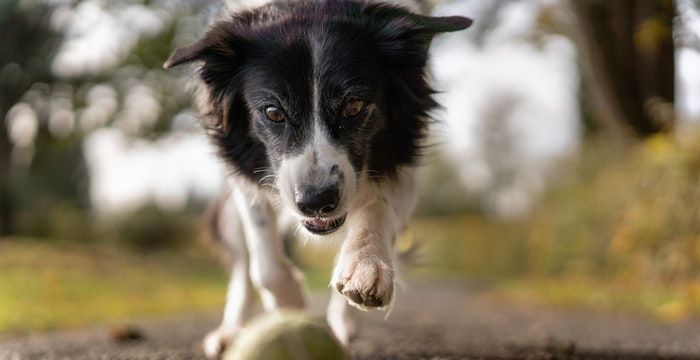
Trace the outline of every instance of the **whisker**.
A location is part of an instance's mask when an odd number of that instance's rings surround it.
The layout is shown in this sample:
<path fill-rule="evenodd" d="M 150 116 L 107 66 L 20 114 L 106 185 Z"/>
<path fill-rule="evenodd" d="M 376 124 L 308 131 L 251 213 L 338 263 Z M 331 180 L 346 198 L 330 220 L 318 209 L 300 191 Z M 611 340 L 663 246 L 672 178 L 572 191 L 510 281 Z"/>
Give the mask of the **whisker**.
<path fill-rule="evenodd" d="M 278 210 L 282 210 L 284 206 L 284 202 L 282 198 L 278 196 L 274 196 L 276 197 L 272 197 L 271 201 L 270 201 L 272 206 L 276 209 Z"/>
<path fill-rule="evenodd" d="M 276 181 L 277 177 L 277 175 L 271 174 L 272 175 L 267 175 L 261 178 L 258 182 L 259 185 L 263 185 L 262 183 L 269 179 L 273 178 L 273 183 Z"/>
<path fill-rule="evenodd" d="M 274 190 L 280 190 L 277 187 L 271 184 L 260 184 L 261 187 L 268 187 Z"/>
<path fill-rule="evenodd" d="M 253 170 L 253 173 L 268 172 L 274 172 L 274 169 L 270 167 L 260 167 L 262 168 L 257 168 Z"/>
<path fill-rule="evenodd" d="M 379 171 L 375 170 L 361 170 L 363 171 L 359 171 L 356 173 L 360 176 L 365 176 L 370 179 L 381 179 L 386 177 L 384 174 Z"/>

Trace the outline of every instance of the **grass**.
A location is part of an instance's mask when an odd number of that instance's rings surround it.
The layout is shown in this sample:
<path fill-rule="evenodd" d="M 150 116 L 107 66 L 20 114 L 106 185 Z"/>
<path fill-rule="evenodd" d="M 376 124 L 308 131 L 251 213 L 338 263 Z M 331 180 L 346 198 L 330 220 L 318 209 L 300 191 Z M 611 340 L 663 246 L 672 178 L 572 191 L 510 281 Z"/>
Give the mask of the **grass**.
<path fill-rule="evenodd" d="M 497 286 L 497 295 L 512 301 L 523 302 L 543 306 L 564 308 L 626 313 L 647 316 L 666 322 L 678 322 L 700 315 L 700 284 L 692 283 L 681 285 L 642 284 L 618 279 L 608 279 L 604 280 L 584 277 L 552 277 L 548 278 L 524 278 L 508 281 Z"/>
<path fill-rule="evenodd" d="M 7 241 L 0 242 L 0 333 L 18 334 L 30 331 L 82 326 L 89 324 L 119 321 L 138 317 L 208 310 L 221 306 L 224 298 L 226 281 L 223 267 L 219 265 L 214 257 L 195 252 L 167 253 L 149 256 L 137 255 L 112 248 L 59 244 L 49 244 L 37 241 Z"/>

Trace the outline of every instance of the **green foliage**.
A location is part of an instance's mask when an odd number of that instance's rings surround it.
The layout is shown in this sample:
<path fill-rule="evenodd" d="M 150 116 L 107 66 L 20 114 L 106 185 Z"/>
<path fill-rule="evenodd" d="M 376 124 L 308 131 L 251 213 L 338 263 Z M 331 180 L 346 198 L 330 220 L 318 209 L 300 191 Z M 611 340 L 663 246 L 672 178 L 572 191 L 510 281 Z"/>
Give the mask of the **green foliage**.
<path fill-rule="evenodd" d="M 45 241 L 57 241 L 68 239 L 74 242 L 87 242 L 92 238 L 93 232 L 93 227 L 83 208 L 69 201 L 54 201 L 54 199 L 44 199 L 34 204 L 31 209 L 23 209 L 17 213 L 17 226 L 18 232 L 37 238 L 41 238 Z"/>
<path fill-rule="evenodd" d="M 36 4 L 26 1 L 9 0 L 0 3 L 0 41 L 3 45 L 0 49 L 0 234 L 4 235 L 15 232 L 16 203 L 22 201 L 20 194 L 24 185 L 18 177 L 12 163 L 13 146 L 9 140 L 6 115 L 13 105 L 18 102 L 33 85 L 49 83 L 54 80 L 50 70 L 50 61 L 62 37 L 50 28 L 50 6 L 43 4 Z"/>
<path fill-rule="evenodd" d="M 16 174 L 16 182 L 13 188 L 17 215 L 15 229 L 17 233 L 36 238 L 41 237 L 48 240 L 63 239 L 71 239 L 77 241 L 87 241 L 90 236 L 90 218 L 87 211 L 90 207 L 88 196 L 89 180 L 83 154 L 82 140 L 78 137 L 71 137 L 63 139 L 55 139 L 43 129 L 35 141 L 36 157 L 27 170 Z"/>
<path fill-rule="evenodd" d="M 415 219 L 399 242 L 400 246 L 410 247 L 410 244 L 417 244 L 418 250 L 414 258 L 418 266 L 407 268 L 423 275 L 466 276 L 478 278 L 499 279 L 515 277 L 523 272 L 527 263 L 527 258 L 523 255 L 526 243 L 527 223 L 504 221 L 479 215 L 461 215 Z"/>
<path fill-rule="evenodd" d="M 698 278 L 700 267 L 700 137 L 697 132 L 690 131 L 681 138 L 659 135 L 623 150 L 603 147 L 596 143 L 590 144 L 573 170 L 570 178 L 566 179 L 548 195 L 534 217 L 529 241 L 530 271 L 539 274 L 557 274 L 614 275 L 642 281 L 682 282 Z"/>
<path fill-rule="evenodd" d="M 56 73 L 55 55 L 64 43 L 81 36 L 51 22 L 58 7 L 76 16 L 78 3 L 65 6 L 54 2 L 9 0 L 0 3 L 0 42 L 4 45 L 0 50 L 0 124 L 0 181 L 0 234 L 39 237 L 47 239 L 68 238 L 75 240 L 91 239 L 80 226 L 73 226 L 77 232 L 72 234 L 54 231 L 69 228 L 52 222 L 64 220 L 62 211 L 69 207 L 73 223 L 90 221 L 88 194 L 89 176 L 83 151 L 83 139 L 93 131 L 103 127 L 115 127 L 131 138 L 155 139 L 174 130 L 188 131 L 186 124 L 172 125 L 172 119 L 188 111 L 192 96 L 187 89 L 185 72 L 166 73 L 162 66 L 169 53 L 183 36 L 199 30 L 208 19 L 206 2 L 185 0 L 154 3 L 144 2 L 143 8 L 138 2 L 126 4 L 119 2 L 92 2 L 107 16 L 118 21 L 125 6 L 135 6 L 159 19 L 163 26 L 158 32 L 141 31 L 133 33 L 134 43 L 124 42 L 130 48 L 127 55 L 119 51 L 102 55 L 104 63 L 96 70 L 89 67 L 67 77 Z M 15 144 L 9 139 L 6 115 L 16 103 L 28 107 L 36 118 L 36 136 L 31 137 L 29 144 Z M 64 116 L 63 128 L 58 128 L 57 113 Z"/>
<path fill-rule="evenodd" d="M 127 213 L 123 217 L 116 219 L 105 219 L 104 226 L 108 222 L 115 225 L 105 227 L 113 241 L 139 252 L 149 252 L 179 248 L 188 243 L 194 242 L 198 237 L 201 228 L 198 219 L 186 213 L 164 211 L 153 205 L 148 205 L 136 211 Z"/>
<path fill-rule="evenodd" d="M 476 212 L 480 211 L 480 200 L 478 196 L 469 192 L 464 186 L 454 165 L 449 163 L 447 159 L 443 156 L 436 154 L 429 159 L 421 174 L 420 183 L 420 190 L 417 209 L 416 213 L 421 216 L 440 215 L 453 214 L 463 212 Z"/>

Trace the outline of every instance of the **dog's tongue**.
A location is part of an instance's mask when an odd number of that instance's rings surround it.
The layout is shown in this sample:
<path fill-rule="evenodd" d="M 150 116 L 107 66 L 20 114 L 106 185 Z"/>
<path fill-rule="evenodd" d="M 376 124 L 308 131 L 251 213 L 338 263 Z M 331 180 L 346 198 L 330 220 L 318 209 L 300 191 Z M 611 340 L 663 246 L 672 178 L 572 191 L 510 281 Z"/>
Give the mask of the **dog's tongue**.
<path fill-rule="evenodd" d="M 306 221 L 306 222 L 311 225 L 317 228 L 325 228 L 329 226 L 331 222 L 331 220 L 324 219 L 320 218 L 314 218 L 312 219 Z"/>

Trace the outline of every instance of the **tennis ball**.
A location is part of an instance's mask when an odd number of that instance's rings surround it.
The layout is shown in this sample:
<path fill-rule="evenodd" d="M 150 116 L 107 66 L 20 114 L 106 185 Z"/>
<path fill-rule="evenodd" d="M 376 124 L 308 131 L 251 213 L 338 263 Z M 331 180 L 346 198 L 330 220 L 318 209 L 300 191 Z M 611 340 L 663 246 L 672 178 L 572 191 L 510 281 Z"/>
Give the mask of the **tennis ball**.
<path fill-rule="evenodd" d="M 284 311 L 264 315 L 253 320 L 244 328 L 240 331 L 233 345 L 224 353 L 223 360 L 301 360 L 330 359 L 347 360 L 351 358 L 325 325 L 313 320 L 303 313 Z"/>

